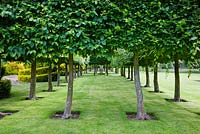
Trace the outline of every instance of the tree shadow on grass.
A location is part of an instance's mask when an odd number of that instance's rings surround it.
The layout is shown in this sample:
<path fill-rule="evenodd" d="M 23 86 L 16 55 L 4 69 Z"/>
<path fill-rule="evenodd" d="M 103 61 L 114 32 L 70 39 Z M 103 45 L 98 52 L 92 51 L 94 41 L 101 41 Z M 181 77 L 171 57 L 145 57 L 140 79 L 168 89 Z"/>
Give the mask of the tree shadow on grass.
<path fill-rule="evenodd" d="M 31 99 L 28 97 L 26 97 L 21 100 L 39 100 L 45 98 L 43 97 L 36 97 L 35 99 Z"/>

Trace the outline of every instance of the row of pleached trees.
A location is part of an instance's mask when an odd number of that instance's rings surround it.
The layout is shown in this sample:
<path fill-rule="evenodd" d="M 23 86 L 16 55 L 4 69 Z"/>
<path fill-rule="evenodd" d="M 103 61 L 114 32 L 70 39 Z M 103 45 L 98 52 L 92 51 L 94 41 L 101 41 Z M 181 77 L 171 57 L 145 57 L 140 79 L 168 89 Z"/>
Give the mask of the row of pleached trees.
<path fill-rule="evenodd" d="M 190 1 L 186 0 L 171 0 L 167 1 L 161 0 L 145 1 L 137 0 L 133 1 L 127 0 L 120 1 L 114 0 L 89 0 L 85 1 L 73 0 L 69 1 L 61 0 L 36 0 L 32 1 L 26 0 L 17 1 L 11 0 L 7 1 L 3 0 L 0 5 L 0 58 L 13 59 L 31 63 L 31 82 L 30 87 L 31 91 L 35 90 L 36 79 L 36 63 L 39 58 L 44 58 L 51 63 L 51 60 L 60 57 L 68 57 L 69 71 L 69 78 L 67 99 L 63 118 L 70 118 L 71 112 L 73 89 L 73 55 L 78 54 L 84 56 L 102 54 L 113 54 L 117 48 L 122 48 L 133 54 L 134 74 L 134 79 L 137 96 L 137 119 L 147 119 L 148 117 L 144 109 L 143 96 L 139 76 L 139 60 L 141 57 L 153 61 L 155 65 L 160 62 L 175 61 L 175 75 L 176 79 L 175 86 L 175 90 L 180 91 L 179 64 L 179 60 L 194 60 L 199 58 L 200 17 L 199 0 L 194 0 Z M 177 98 L 177 102 L 181 98 Z M 180 94 L 177 91 L 177 96 Z M 29 99 L 34 99 L 34 97 Z"/>

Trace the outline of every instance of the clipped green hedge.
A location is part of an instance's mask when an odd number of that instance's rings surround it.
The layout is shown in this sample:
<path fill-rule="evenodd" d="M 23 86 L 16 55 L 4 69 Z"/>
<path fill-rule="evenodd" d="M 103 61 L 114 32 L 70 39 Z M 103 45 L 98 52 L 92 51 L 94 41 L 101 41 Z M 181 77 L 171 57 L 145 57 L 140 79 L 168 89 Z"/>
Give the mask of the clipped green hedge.
<path fill-rule="evenodd" d="M 0 100 L 2 98 L 6 98 L 10 96 L 11 86 L 11 81 L 9 80 L 0 80 Z"/>
<path fill-rule="evenodd" d="M 36 70 L 36 74 L 40 74 L 38 75 L 43 74 L 47 74 L 48 72 L 48 67 L 40 67 L 42 68 L 37 68 Z M 31 73 L 31 69 L 30 68 L 28 69 L 20 70 L 18 74 L 19 75 L 30 75 Z"/>
<path fill-rule="evenodd" d="M 6 75 L 17 75 L 19 71 L 24 69 L 24 64 L 19 62 L 8 62 L 3 66 L 5 67 Z"/>
<path fill-rule="evenodd" d="M 40 75 L 36 75 L 36 81 L 39 82 L 47 82 L 48 80 L 48 74 L 42 74 Z M 30 82 L 31 76 L 32 75 L 18 75 L 18 80 L 24 82 Z M 58 73 L 54 72 L 52 74 L 52 80 L 55 81 L 57 80 L 57 74 Z"/>

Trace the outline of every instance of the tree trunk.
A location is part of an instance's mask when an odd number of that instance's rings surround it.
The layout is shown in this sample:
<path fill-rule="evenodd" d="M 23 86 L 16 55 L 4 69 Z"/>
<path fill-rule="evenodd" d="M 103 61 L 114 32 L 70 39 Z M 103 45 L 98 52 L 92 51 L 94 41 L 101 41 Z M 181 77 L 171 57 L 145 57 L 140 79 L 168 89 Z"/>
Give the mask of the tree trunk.
<path fill-rule="evenodd" d="M 180 102 L 181 98 L 180 100 L 180 83 L 179 68 L 179 59 L 177 55 L 176 54 L 175 61 L 175 68 L 174 66 L 175 72 L 175 90 L 174 97 L 174 101 L 179 102 Z"/>
<path fill-rule="evenodd" d="M 123 72 L 124 70 L 123 75 L 126 79 L 126 67 L 124 66 Z"/>
<path fill-rule="evenodd" d="M 80 77 L 80 65 L 78 65 L 77 77 Z"/>
<path fill-rule="evenodd" d="M 29 100 L 35 100 L 36 98 L 36 58 L 34 58 L 31 65 L 31 74 L 30 89 L 29 96 Z"/>
<path fill-rule="evenodd" d="M 119 72 L 119 68 L 117 66 L 115 69 L 115 73 L 118 74 Z"/>
<path fill-rule="evenodd" d="M 110 68 L 111 72 L 113 72 L 113 67 Z"/>
<path fill-rule="evenodd" d="M 106 76 L 108 76 L 108 64 L 106 64 Z"/>
<path fill-rule="evenodd" d="M 65 66 L 65 82 L 68 83 L 68 65 L 66 61 Z"/>
<path fill-rule="evenodd" d="M 61 71 L 60 66 L 61 63 L 58 61 L 58 65 L 57 76 L 57 82 L 56 86 L 60 86 L 60 69 Z"/>
<path fill-rule="evenodd" d="M 69 77 L 68 90 L 66 102 L 66 104 L 62 118 L 65 119 L 67 119 L 71 117 L 72 100 L 73 94 L 73 54 L 69 53 Z"/>
<path fill-rule="evenodd" d="M 130 79 L 130 66 L 128 66 L 128 78 L 126 79 Z"/>
<path fill-rule="evenodd" d="M 89 70 L 91 73 L 92 69 L 92 66 L 90 66 Z"/>
<path fill-rule="evenodd" d="M 123 67 L 121 67 L 120 72 L 121 72 L 121 76 L 123 76 Z"/>
<path fill-rule="evenodd" d="M 150 82 L 149 73 L 149 69 L 148 65 L 145 66 L 146 78 L 146 83 L 145 87 L 150 87 Z"/>
<path fill-rule="evenodd" d="M 133 69 L 134 69 L 132 64 L 131 67 L 131 81 L 133 81 Z"/>
<path fill-rule="evenodd" d="M 83 70 L 82 66 L 80 66 L 80 76 L 82 76 L 82 72 Z"/>
<path fill-rule="evenodd" d="M 95 72 L 97 75 L 98 71 L 98 66 L 96 64 L 95 68 Z"/>
<path fill-rule="evenodd" d="M 77 76 L 76 71 L 76 65 L 74 65 L 74 68 L 73 73 L 74 71 L 73 76 L 75 80 Z"/>
<path fill-rule="evenodd" d="M 86 65 L 85 72 L 87 75 L 88 71 L 86 70 L 88 70 L 87 66 L 88 67 L 87 63 Z"/>
<path fill-rule="evenodd" d="M 3 77 L 1 73 L 2 73 L 2 68 L 1 61 L 1 57 L 0 60 L 0 81 L 2 78 Z"/>
<path fill-rule="evenodd" d="M 154 88 L 154 92 L 160 92 L 158 81 L 158 64 L 157 62 L 154 66 L 154 72 L 153 70 L 154 74 L 154 78 L 153 80 Z"/>
<path fill-rule="evenodd" d="M 96 66 L 94 64 L 94 77 L 96 74 Z"/>
<path fill-rule="evenodd" d="M 136 118 L 140 120 L 148 119 L 149 118 L 147 114 L 145 113 L 144 108 L 143 95 L 141 87 L 140 79 L 139 70 L 139 57 L 137 53 L 135 53 L 134 60 L 134 78 L 136 91 L 137 99 L 137 113 Z"/>
<path fill-rule="evenodd" d="M 158 79 L 158 65 L 157 62 L 154 66 L 154 92 L 159 92 L 159 88 Z"/>
<path fill-rule="evenodd" d="M 49 64 L 48 73 L 48 92 L 52 92 L 53 91 L 52 80 L 52 70 L 51 63 Z"/>

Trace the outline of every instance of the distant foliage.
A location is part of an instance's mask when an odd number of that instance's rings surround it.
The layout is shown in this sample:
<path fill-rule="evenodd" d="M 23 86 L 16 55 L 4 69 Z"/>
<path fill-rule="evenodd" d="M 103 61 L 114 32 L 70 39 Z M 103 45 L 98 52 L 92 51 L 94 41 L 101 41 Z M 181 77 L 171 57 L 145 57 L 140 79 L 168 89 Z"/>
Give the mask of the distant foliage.
<path fill-rule="evenodd" d="M 11 86 L 11 81 L 9 80 L 0 80 L 0 100 L 2 98 L 6 98 L 10 96 Z"/>

